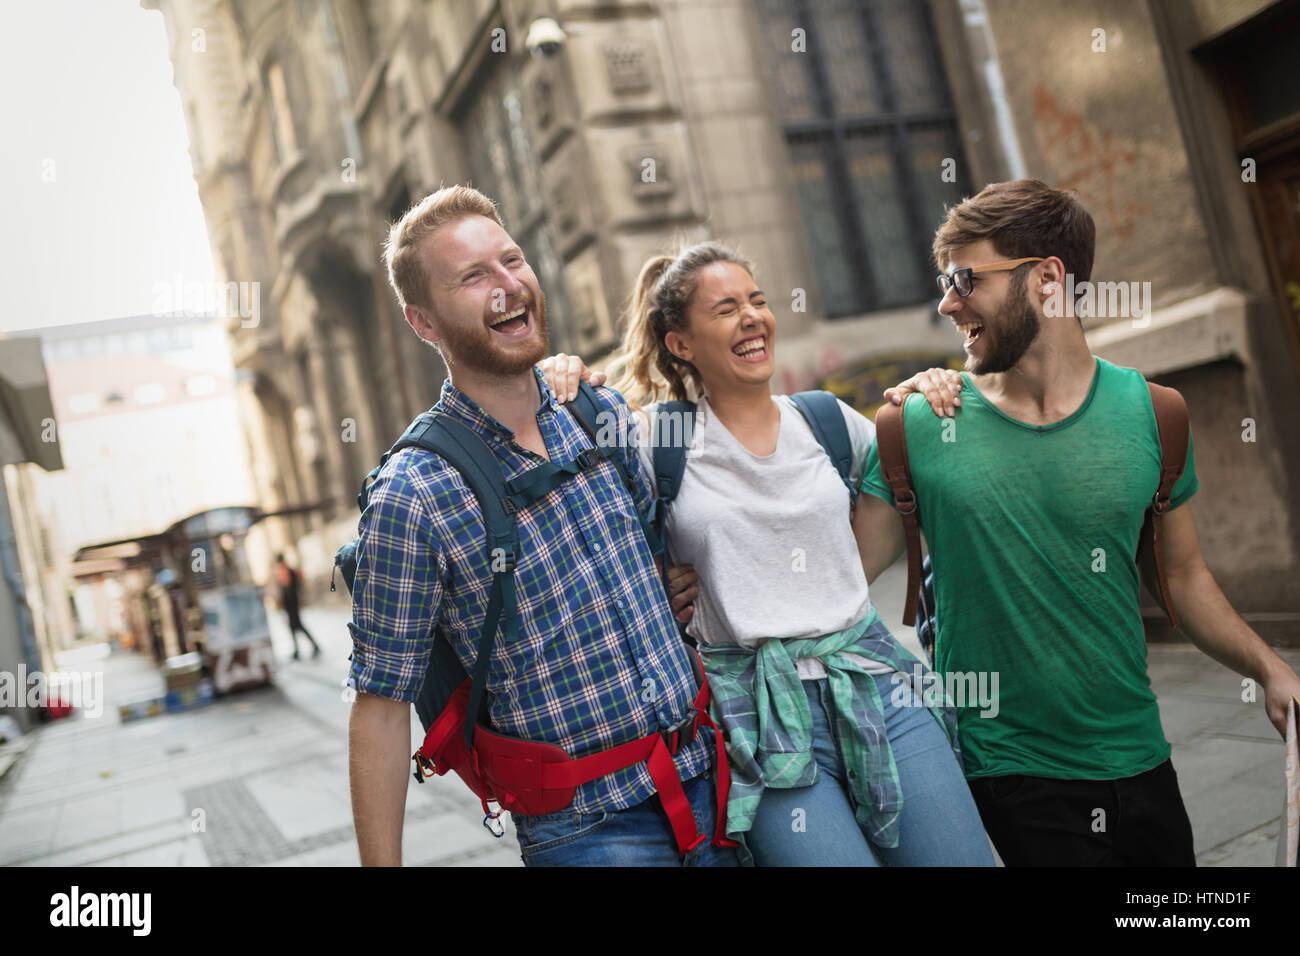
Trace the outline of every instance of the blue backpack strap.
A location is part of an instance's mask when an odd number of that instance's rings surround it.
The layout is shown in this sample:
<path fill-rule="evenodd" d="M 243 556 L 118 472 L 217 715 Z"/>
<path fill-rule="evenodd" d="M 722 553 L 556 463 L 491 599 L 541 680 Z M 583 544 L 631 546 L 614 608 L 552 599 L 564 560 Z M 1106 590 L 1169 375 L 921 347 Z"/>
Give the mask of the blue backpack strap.
<path fill-rule="evenodd" d="M 364 476 L 356 499 L 359 510 L 364 512 L 368 504 L 370 489 L 381 470 L 395 452 L 416 443 L 412 439 L 414 435 L 421 432 L 439 411 L 439 406 L 435 407 L 419 416 L 411 423 L 392 447 L 381 455 L 379 463 Z M 334 577 L 335 571 L 341 571 L 344 582 L 351 594 L 353 589 L 360 541 L 358 537 L 339 548 L 335 554 L 334 565 L 331 571 L 330 592 L 335 590 Z"/>
<path fill-rule="evenodd" d="M 649 424 L 651 434 L 646 438 L 651 442 L 655 499 L 652 514 L 654 529 L 664 546 L 661 567 L 661 579 L 665 594 L 669 596 L 667 540 L 666 522 L 672 503 L 679 491 L 684 474 L 689 437 L 693 437 L 693 427 L 689 430 L 684 426 L 677 431 L 678 441 L 660 441 L 666 430 L 671 436 L 671 429 L 664 427 L 675 421 L 694 421 L 697 403 L 680 400 L 671 400 L 659 403 Z M 678 631 L 687 640 L 686 626 L 677 621 Z"/>
<path fill-rule="evenodd" d="M 425 447 L 429 450 L 437 453 L 436 449 L 420 445 L 417 437 L 423 434 L 428 425 L 438 416 L 438 408 L 436 407 L 415 418 L 390 449 L 382 454 L 378 464 L 363 478 L 357 501 L 359 509 L 364 511 L 368 503 L 370 487 L 388 460 L 400 449 L 413 446 Z"/>
<path fill-rule="evenodd" d="M 618 430 L 598 427 L 602 415 L 610 415 L 610 409 L 606 408 L 593 388 L 586 382 L 580 382 L 578 394 L 568 407 L 595 445 L 595 452 L 614 465 L 634 505 L 636 500 L 635 484 L 624 460 L 624 435 L 617 434 Z M 641 530 L 653 557 L 664 553 L 663 539 L 653 521 L 653 513 L 649 516 L 644 515 L 637 511 Z M 608 436 L 612 430 L 614 434 L 614 442 L 602 441 L 602 436 Z"/>
<path fill-rule="evenodd" d="M 655 527 L 663 540 L 666 534 L 666 520 L 673 501 L 678 493 L 684 476 L 687 449 L 686 442 L 688 430 L 684 427 L 679 431 L 680 441 L 660 441 L 661 426 L 666 422 L 693 420 L 696 410 L 696 402 L 673 400 L 660 403 L 650 424 L 653 461 L 656 502 L 654 514 Z"/>
<path fill-rule="evenodd" d="M 850 477 L 853 460 L 852 447 L 847 425 L 837 398 L 827 390 L 804 391 L 789 397 L 807 421 L 817 440 L 833 463 L 850 494 L 851 501 L 856 501 L 857 492 Z"/>
<path fill-rule="evenodd" d="M 478 717 L 498 623 L 503 620 L 504 639 L 508 645 L 517 640 L 519 623 L 514 576 L 520 545 L 514 505 L 508 497 L 500 462 L 483 440 L 469 428 L 446 416 L 434 415 L 423 421 L 417 419 L 388 454 L 405 447 L 420 447 L 441 457 L 458 470 L 478 500 L 485 525 L 487 558 L 492 571 L 491 589 L 476 654 L 464 731 L 467 746 L 472 746 L 474 730 Z M 438 669 L 431 666 L 431 677 L 436 678 Z"/>

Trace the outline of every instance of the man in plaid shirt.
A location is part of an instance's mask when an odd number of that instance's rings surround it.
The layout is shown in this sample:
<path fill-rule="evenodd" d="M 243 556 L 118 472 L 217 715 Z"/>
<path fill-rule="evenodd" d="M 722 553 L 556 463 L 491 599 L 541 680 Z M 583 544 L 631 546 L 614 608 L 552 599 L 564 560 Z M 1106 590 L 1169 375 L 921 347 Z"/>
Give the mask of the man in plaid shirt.
<path fill-rule="evenodd" d="M 625 462 L 637 488 L 634 502 L 611 462 L 578 474 L 517 515 L 522 550 L 515 573 L 520 625 L 519 641 L 495 645 L 487 679 L 492 729 L 506 735 L 558 745 L 577 758 L 677 726 L 689 713 L 698 686 L 637 519 L 652 497 L 635 452 L 635 429 L 621 396 L 604 388 L 597 393 L 627 439 Z M 478 501 L 455 468 L 424 450 L 409 447 L 391 457 L 373 485 L 361 521 L 351 629 L 354 648 L 350 681 L 357 691 L 349 725 L 350 772 L 355 823 L 363 865 L 399 865 L 410 750 L 409 707 L 421 689 L 434 639 L 447 639 L 466 670 L 472 670 L 491 583 Z M 486 197 L 465 186 L 437 190 L 408 211 L 391 230 L 386 247 L 389 275 L 408 322 L 422 339 L 439 349 L 450 372 L 439 403 L 445 413 L 475 431 L 497 455 L 507 481 L 547 460 L 569 461 L 592 443 L 578 422 L 558 404 L 535 365 L 547 351 L 545 301 L 534 274 Z M 571 805 L 560 813 L 514 819 L 526 865 L 736 865 L 735 850 L 705 841 L 682 857 L 646 764 L 637 764 L 580 786 Z M 714 833 L 717 809 L 711 778 L 712 742 L 703 731 L 673 756 L 700 833 Z"/>

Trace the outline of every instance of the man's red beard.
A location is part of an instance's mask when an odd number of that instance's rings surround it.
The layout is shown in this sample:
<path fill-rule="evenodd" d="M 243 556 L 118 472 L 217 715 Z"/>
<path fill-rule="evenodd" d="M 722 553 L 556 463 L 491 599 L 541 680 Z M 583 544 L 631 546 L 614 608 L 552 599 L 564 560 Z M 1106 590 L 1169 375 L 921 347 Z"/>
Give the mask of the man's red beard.
<path fill-rule="evenodd" d="M 529 299 L 525 304 L 535 328 L 525 340 L 510 343 L 482 324 L 468 328 L 450 325 L 442 329 L 441 349 L 450 368 L 463 368 L 494 377 L 511 377 L 525 372 L 547 355 L 549 346 L 546 310 L 544 294 L 539 291 L 536 300 Z"/>

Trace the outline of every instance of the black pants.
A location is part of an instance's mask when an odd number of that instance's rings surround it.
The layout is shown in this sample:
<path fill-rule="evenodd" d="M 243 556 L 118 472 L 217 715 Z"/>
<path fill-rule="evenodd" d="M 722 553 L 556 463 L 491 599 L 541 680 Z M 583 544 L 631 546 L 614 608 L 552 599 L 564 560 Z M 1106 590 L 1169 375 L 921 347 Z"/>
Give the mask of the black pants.
<path fill-rule="evenodd" d="M 1195 866 L 1191 825 L 1182 800 L 1172 762 L 1168 760 L 1155 768 L 1136 776 L 1114 780 L 1069 780 L 1020 775 L 977 778 L 969 783 L 986 830 L 1006 866 Z"/>
<path fill-rule="evenodd" d="M 300 629 L 311 644 L 316 654 L 320 651 L 319 646 L 312 636 L 307 630 L 300 619 L 298 605 L 287 605 L 285 609 L 289 619 L 289 624 L 294 646 L 294 656 L 298 657 L 298 640 L 297 633 Z"/>

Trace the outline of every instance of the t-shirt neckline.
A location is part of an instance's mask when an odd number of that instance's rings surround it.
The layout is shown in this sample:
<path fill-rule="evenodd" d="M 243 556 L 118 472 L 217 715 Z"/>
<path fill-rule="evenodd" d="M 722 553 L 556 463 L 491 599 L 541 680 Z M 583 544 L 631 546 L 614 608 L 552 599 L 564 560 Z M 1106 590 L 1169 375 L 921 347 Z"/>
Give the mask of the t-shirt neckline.
<path fill-rule="evenodd" d="M 769 455 L 760 455 L 755 453 L 735 436 L 707 402 L 707 395 L 701 398 L 701 404 L 707 404 L 706 415 L 716 423 L 735 446 L 751 458 L 757 461 L 767 461 L 775 457 L 780 450 L 781 440 L 785 424 L 785 414 L 777 395 L 770 398 L 777 405 L 780 416 L 776 446 Z"/>
<path fill-rule="evenodd" d="M 1045 425 L 1034 425 L 1019 420 L 1007 414 L 981 392 L 968 372 L 963 372 L 962 377 L 966 387 L 970 388 L 987 408 L 995 415 L 1011 425 L 1033 432 L 1046 433 L 1063 429 L 1073 424 L 1084 415 L 1092 403 L 1099 385 L 1101 370 L 1101 360 L 1094 355 L 1094 373 L 1088 394 L 1076 410 L 1062 420 Z"/>

